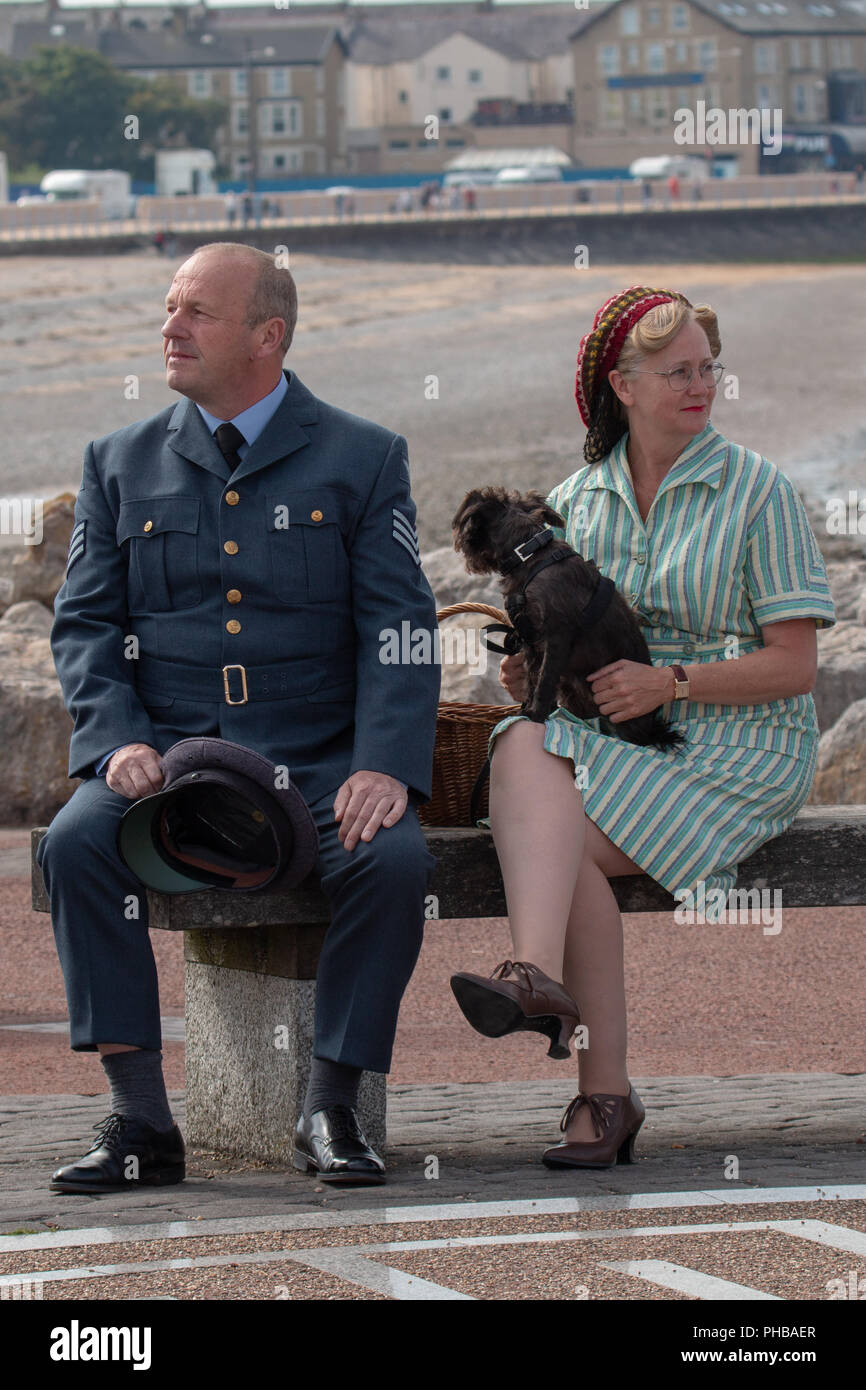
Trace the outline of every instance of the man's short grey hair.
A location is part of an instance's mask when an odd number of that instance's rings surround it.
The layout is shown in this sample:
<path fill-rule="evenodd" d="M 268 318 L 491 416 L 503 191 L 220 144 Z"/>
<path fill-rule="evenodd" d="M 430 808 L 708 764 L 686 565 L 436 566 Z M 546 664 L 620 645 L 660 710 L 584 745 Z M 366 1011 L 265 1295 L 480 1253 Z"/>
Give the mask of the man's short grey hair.
<path fill-rule="evenodd" d="M 259 266 L 249 303 L 246 324 L 252 328 L 276 316 L 286 321 L 281 347 L 282 357 L 287 353 L 292 342 L 298 314 L 298 303 L 296 286 L 289 269 L 277 268 L 275 255 L 242 243 L 214 242 L 199 247 L 191 254 L 198 255 L 203 252 L 219 252 Z"/>

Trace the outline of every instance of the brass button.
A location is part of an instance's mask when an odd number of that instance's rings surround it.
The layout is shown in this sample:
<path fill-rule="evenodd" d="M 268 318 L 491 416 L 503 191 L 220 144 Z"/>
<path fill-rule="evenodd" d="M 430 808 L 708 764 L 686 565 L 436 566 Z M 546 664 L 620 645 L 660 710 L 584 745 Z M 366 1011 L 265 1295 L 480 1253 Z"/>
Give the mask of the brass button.
<path fill-rule="evenodd" d="M 322 520 L 323 514 L 321 510 L 316 509 L 311 512 L 311 519 L 317 522 Z"/>
<path fill-rule="evenodd" d="M 237 505 L 239 501 L 239 495 L 236 491 L 232 490 L 225 494 L 225 500 L 228 505 L 233 506 Z"/>
<path fill-rule="evenodd" d="M 149 532 L 152 528 L 153 524 L 152 520 L 149 520 L 145 523 L 143 528 L 145 532 Z"/>
<path fill-rule="evenodd" d="M 265 820 L 265 814 L 258 810 L 253 810 L 251 814 L 253 820 L 259 823 L 263 823 Z"/>
<path fill-rule="evenodd" d="M 242 598 L 242 592 L 236 589 L 230 589 L 226 596 L 229 603 L 236 604 L 240 602 Z"/>
<path fill-rule="evenodd" d="M 645 562 L 647 557 L 645 553 L 641 553 L 636 556 L 636 561 L 641 564 Z"/>
<path fill-rule="evenodd" d="M 233 619 L 226 622 L 226 628 L 229 633 L 235 634 L 241 631 L 241 623 L 237 620 Z"/>
<path fill-rule="evenodd" d="M 233 555 L 238 553 L 238 544 L 234 541 L 226 541 L 224 544 L 224 549 L 227 554 Z"/>

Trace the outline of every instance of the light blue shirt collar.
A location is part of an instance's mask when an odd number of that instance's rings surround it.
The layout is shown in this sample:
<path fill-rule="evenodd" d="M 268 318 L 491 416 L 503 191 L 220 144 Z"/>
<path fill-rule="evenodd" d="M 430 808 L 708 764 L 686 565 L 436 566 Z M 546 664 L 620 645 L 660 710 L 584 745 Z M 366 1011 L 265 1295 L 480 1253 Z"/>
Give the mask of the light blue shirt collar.
<path fill-rule="evenodd" d="M 281 402 L 288 388 L 288 380 L 283 372 L 275 388 L 270 393 L 236 416 L 231 421 L 242 433 L 245 442 L 238 447 L 238 453 L 242 460 L 248 449 L 263 431 Z M 212 435 L 217 427 L 225 422 L 212 415 L 201 406 L 196 405 L 210 432 Z"/>

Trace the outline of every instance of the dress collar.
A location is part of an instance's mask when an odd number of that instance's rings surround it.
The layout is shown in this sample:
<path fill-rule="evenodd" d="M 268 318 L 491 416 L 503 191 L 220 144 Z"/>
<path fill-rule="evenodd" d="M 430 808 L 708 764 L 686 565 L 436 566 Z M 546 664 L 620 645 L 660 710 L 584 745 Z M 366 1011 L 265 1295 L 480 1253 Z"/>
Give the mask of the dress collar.
<path fill-rule="evenodd" d="M 659 485 L 657 495 L 682 483 L 704 482 L 717 489 L 721 484 L 721 476 L 728 443 L 710 422 L 687 444 Z M 626 454 L 628 438 L 627 432 L 617 443 L 602 463 L 591 469 L 583 485 L 586 489 L 605 488 L 629 499 L 634 497 L 631 475 Z"/>

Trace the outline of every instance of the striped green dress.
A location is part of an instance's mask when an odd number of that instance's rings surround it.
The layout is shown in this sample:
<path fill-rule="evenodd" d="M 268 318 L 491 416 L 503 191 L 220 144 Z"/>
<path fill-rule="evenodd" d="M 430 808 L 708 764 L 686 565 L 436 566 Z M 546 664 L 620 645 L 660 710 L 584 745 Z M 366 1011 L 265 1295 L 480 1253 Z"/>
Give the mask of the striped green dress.
<path fill-rule="evenodd" d="M 820 628 L 835 625 L 835 614 L 824 563 L 801 500 L 787 476 L 760 455 L 728 441 L 709 423 L 683 450 L 661 484 L 644 524 L 635 501 L 624 436 L 600 465 L 582 467 L 552 491 L 547 501 L 567 522 L 555 532 L 611 578 L 636 611 L 654 665 L 695 664 L 743 655 L 763 647 L 761 625 L 812 616 Z M 738 861 L 787 828 L 808 797 L 815 772 L 819 737 L 814 701 L 810 693 L 753 705 L 724 705 L 693 701 L 665 703 L 659 711 L 686 735 L 686 745 L 665 751 L 629 744 L 611 733 L 617 728 L 604 717 L 581 720 L 559 706 L 545 722 L 544 748 L 573 760 L 586 814 L 622 851 L 672 894 L 695 893 L 717 904 L 736 884 Z M 488 745 L 491 758 L 496 737 L 521 715 L 512 715 L 495 725 Z"/>

